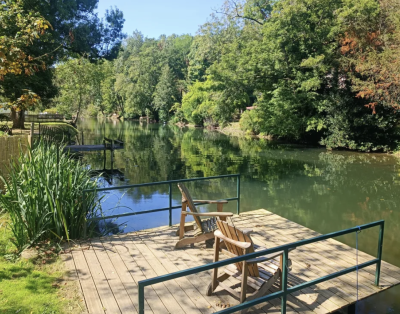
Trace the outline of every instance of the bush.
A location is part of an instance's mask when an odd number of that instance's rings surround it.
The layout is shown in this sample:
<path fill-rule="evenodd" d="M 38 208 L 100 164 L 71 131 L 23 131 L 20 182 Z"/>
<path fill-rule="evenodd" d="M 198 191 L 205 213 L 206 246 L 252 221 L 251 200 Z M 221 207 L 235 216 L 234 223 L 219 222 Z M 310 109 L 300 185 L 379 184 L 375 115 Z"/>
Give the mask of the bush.
<path fill-rule="evenodd" d="M 241 119 L 240 120 L 240 127 L 242 130 L 255 135 L 259 134 L 261 131 L 260 122 L 261 122 L 256 110 L 252 110 L 250 111 L 245 111 L 242 115 Z"/>
<path fill-rule="evenodd" d="M 11 229 L 13 233 L 15 246 L 21 251 L 39 241 L 48 240 L 67 240 L 81 238 L 84 234 L 84 227 L 88 218 L 100 215 L 100 206 L 93 192 L 83 200 L 83 190 L 96 188 L 97 181 L 91 179 L 89 169 L 72 158 L 61 149 L 58 153 L 56 145 L 47 145 L 41 141 L 34 149 L 29 150 L 27 154 L 21 153 L 18 162 L 13 162 L 10 166 L 10 173 L 8 178 L 0 177 L 4 183 L 6 194 L 0 194 L 0 206 L 9 214 L 11 222 Z M 87 230 L 89 236 L 97 226 L 95 223 L 88 223 Z"/>
<path fill-rule="evenodd" d="M 50 108 L 43 110 L 43 113 L 53 114 L 57 114 L 58 112 L 57 108 L 53 107 L 54 108 Z"/>

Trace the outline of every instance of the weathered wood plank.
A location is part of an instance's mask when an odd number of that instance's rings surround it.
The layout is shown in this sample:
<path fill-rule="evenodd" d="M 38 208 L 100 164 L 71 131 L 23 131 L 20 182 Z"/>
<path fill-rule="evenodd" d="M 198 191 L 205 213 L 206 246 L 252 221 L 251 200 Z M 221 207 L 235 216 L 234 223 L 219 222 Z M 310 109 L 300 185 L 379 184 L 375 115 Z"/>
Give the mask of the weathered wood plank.
<path fill-rule="evenodd" d="M 82 289 L 87 309 L 90 314 L 104 313 L 103 306 L 95 284 L 83 253 L 82 251 L 75 250 L 71 252 L 73 257 L 76 269 Z"/>
<path fill-rule="evenodd" d="M 103 306 L 104 311 L 108 313 L 121 313 L 121 312 L 110 287 L 95 253 L 94 249 L 91 248 L 87 250 L 84 250 L 84 254 L 87 264 L 89 265 L 91 274 L 94 281 Z"/>
<path fill-rule="evenodd" d="M 140 281 L 146 279 L 146 277 L 142 270 L 144 266 L 138 264 L 136 260 L 132 257 L 131 253 L 132 247 L 130 241 L 124 241 L 117 236 L 112 238 L 112 244 L 118 252 L 125 264 L 131 276 L 134 280 L 136 284 Z M 146 300 L 145 305 L 145 311 L 147 304 L 154 313 L 168 313 L 168 311 L 156 293 L 153 287 L 148 287 L 145 291 L 145 296 Z M 135 294 L 133 298 L 137 300 L 137 287 L 134 291 Z M 138 302 L 133 303 L 138 307 Z"/>
<path fill-rule="evenodd" d="M 141 243 L 141 241 L 139 237 L 133 234 L 125 235 L 119 237 L 124 240 L 129 249 L 131 255 L 141 268 L 143 273 L 146 278 L 150 278 L 157 277 L 157 274 L 146 259 L 141 250 L 144 249 L 145 245 Z M 179 304 L 175 299 L 171 293 L 170 293 L 166 284 L 160 283 L 152 286 L 169 313 L 173 313 L 176 314 L 181 313 L 185 313 Z M 149 300 L 150 305 L 152 304 Z"/>
<path fill-rule="evenodd" d="M 100 240 L 96 240 L 91 242 L 92 247 L 95 252 L 101 267 L 104 273 L 105 278 L 108 283 L 121 312 L 124 313 L 135 313 L 136 311 L 135 307 L 130 298 L 114 266 L 106 252 L 101 241 Z"/>

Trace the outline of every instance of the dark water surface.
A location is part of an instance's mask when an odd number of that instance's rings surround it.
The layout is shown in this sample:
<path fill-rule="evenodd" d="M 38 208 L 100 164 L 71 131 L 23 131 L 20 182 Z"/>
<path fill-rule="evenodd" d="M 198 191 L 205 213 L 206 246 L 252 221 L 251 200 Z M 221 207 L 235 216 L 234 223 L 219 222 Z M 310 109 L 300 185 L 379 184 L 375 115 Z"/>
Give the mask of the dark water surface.
<path fill-rule="evenodd" d="M 366 154 L 350 152 L 329 152 L 321 148 L 276 144 L 261 140 L 230 137 L 214 132 L 201 129 L 183 129 L 173 126 L 132 122 L 102 122 L 95 120 L 83 120 L 78 127 L 84 132 L 85 144 L 101 144 L 104 136 L 111 138 L 121 138 L 125 143 L 125 149 L 115 152 L 115 167 L 125 172 L 125 182 L 114 178 L 112 186 L 237 173 L 242 174 L 241 195 L 241 212 L 263 208 L 321 233 L 327 233 L 382 219 L 386 220 L 383 259 L 400 267 L 400 159 L 384 154 Z M 112 214 L 168 207 L 168 186 L 160 186 L 109 192 L 104 195 L 104 207 L 108 214 Z M 360 303 L 357 313 L 400 313 L 400 288 L 396 287 Z M 236 186 L 234 179 L 196 183 L 188 185 L 194 197 L 200 199 L 236 197 Z M 127 231 L 159 226 L 168 224 L 168 211 L 151 214 L 120 218 L 113 222 Z M 359 249 L 376 256 L 378 237 L 378 228 L 362 232 L 359 236 Z M 103 153 L 88 153 L 85 157 L 94 169 L 103 169 Z M 355 233 L 338 239 L 355 248 Z M 173 192 L 173 205 L 180 204 L 180 194 L 175 186 Z M 174 210 L 172 223 L 179 223 L 179 210 Z M 236 205 L 232 202 L 227 209 L 235 213 Z M 107 152 L 107 168 L 110 168 L 110 152 Z M 110 185 L 104 181 L 104 186 Z"/>

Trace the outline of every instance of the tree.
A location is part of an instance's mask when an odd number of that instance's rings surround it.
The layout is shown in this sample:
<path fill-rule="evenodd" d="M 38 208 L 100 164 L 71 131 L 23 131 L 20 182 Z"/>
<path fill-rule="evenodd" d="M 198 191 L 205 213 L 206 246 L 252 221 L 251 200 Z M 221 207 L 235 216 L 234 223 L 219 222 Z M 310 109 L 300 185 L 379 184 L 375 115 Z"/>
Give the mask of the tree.
<path fill-rule="evenodd" d="M 132 36 L 128 38 L 118 58 L 115 62 L 116 73 L 115 90 L 123 101 L 124 105 L 124 112 L 126 117 L 142 116 L 145 115 L 164 119 L 168 118 L 168 112 L 172 106 L 171 96 L 179 103 L 186 88 L 188 56 L 191 43 L 191 36 L 185 35 L 180 36 L 174 35 L 167 37 L 163 35 L 158 39 L 144 38 L 140 32 L 135 32 Z"/>
<path fill-rule="evenodd" d="M 100 110 L 103 114 L 117 113 L 122 116 L 124 115 L 124 102 L 122 97 L 117 91 L 115 87 L 116 81 L 115 67 L 113 61 L 106 61 L 101 64 L 103 75 L 103 79 L 101 83 L 101 87 L 102 101 L 101 105 Z"/>
<path fill-rule="evenodd" d="M 82 110 L 90 104 L 94 104 L 96 99 L 99 95 L 97 94 L 98 88 L 96 88 L 97 82 L 96 84 L 97 76 L 96 65 L 91 63 L 87 58 L 82 57 L 78 59 L 71 59 L 64 63 L 58 65 L 55 72 L 55 81 L 60 90 L 58 95 L 54 102 L 56 103 L 58 111 L 67 115 L 75 114 L 74 121 L 75 123 L 77 121 Z"/>
<path fill-rule="evenodd" d="M 24 75 L 9 75 L 5 77 L 1 92 L 4 102 L 11 104 L 21 104 L 19 99 L 21 92 L 25 94 L 34 93 L 38 95 L 45 106 L 47 101 L 55 96 L 57 91 L 52 82 L 52 67 L 55 62 L 61 62 L 66 58 L 85 55 L 92 60 L 104 58 L 109 59 L 115 58 L 119 50 L 122 40 L 125 36 L 122 31 L 124 21 L 122 12 L 115 8 L 106 12 L 105 20 L 99 19 L 94 11 L 99 0 L 71 1 L 64 1 L 18 0 L 15 5 L 11 0 L 2 2 L 2 23 L 7 23 L 7 27 L 2 27 L 1 34 L 10 37 L 18 36 L 21 41 L 21 37 L 17 27 L 22 26 L 36 35 L 21 42 L 20 51 L 26 56 L 30 56 L 31 61 L 40 59 L 40 65 L 33 66 L 32 69 L 24 68 Z M 18 106 L 20 120 L 16 120 L 16 112 L 13 113 L 15 127 L 23 127 L 24 112 L 28 107 Z M 45 24 L 36 23 L 29 27 L 34 18 L 40 16 Z M 19 20 L 26 20 L 25 24 L 18 24 Z M 16 4 L 18 11 L 12 9 Z M 29 77 L 33 72 L 35 76 Z M 43 29 L 37 31 L 38 27 Z"/>
<path fill-rule="evenodd" d="M 367 105 L 375 115 L 379 106 L 385 106 L 398 109 L 400 105 L 400 2 L 391 0 L 372 1 L 364 0 L 356 3 L 349 1 L 340 14 L 344 31 L 341 41 L 341 61 L 343 69 L 349 74 L 352 84 L 352 90 L 357 93 L 356 97 L 368 100 Z"/>
<path fill-rule="evenodd" d="M 46 69 L 45 59 L 48 57 L 44 54 L 40 55 L 30 55 L 28 48 L 36 44 L 40 38 L 44 36 L 46 31 L 51 28 L 49 22 L 43 18 L 40 14 L 35 12 L 27 14 L 23 9 L 22 5 L 22 1 L 14 1 L 9 0 L 1 2 L 0 7 L 0 81 L 2 82 L 0 88 L 0 96 L 3 100 L 2 106 L 10 109 L 13 122 L 13 128 L 24 128 L 23 112 L 37 104 L 40 100 L 39 96 L 31 90 L 32 81 L 31 76 L 40 70 Z M 15 81 L 22 77 L 23 82 L 30 81 L 31 84 L 21 84 L 14 88 L 12 95 L 10 95 L 10 85 L 14 85 Z M 21 113 L 17 116 L 17 112 Z"/>
<path fill-rule="evenodd" d="M 168 65 L 165 65 L 162 70 L 160 78 L 155 90 L 154 95 L 154 107 L 158 112 L 160 120 L 165 122 L 169 120 L 169 113 L 173 105 L 177 99 L 177 91 L 175 83 L 174 77 Z"/>

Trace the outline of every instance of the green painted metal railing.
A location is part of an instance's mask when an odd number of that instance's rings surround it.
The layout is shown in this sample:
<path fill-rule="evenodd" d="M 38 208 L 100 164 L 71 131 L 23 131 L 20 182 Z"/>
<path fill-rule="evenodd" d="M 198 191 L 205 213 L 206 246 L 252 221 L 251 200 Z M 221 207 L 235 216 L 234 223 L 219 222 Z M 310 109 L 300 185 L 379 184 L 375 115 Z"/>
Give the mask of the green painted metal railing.
<path fill-rule="evenodd" d="M 141 214 L 145 214 L 163 211 L 169 211 L 169 226 L 172 226 L 172 210 L 175 209 L 181 208 L 181 205 L 177 206 L 172 206 L 172 185 L 182 182 L 188 182 L 199 181 L 212 180 L 226 178 L 237 178 L 237 196 L 232 198 L 226 198 L 221 200 L 233 201 L 237 200 L 237 214 L 241 213 L 240 212 L 240 174 L 233 174 L 229 175 L 224 175 L 208 177 L 176 180 L 165 181 L 131 185 L 111 187 L 107 188 L 102 188 L 90 190 L 83 190 L 83 200 L 85 200 L 85 194 L 90 193 L 96 193 L 115 190 L 121 190 L 133 188 L 137 188 L 150 186 L 169 185 L 169 206 L 164 208 L 155 209 L 136 212 L 120 214 L 113 215 L 107 216 L 94 217 L 87 220 L 92 221 L 117 218 L 136 215 Z M 196 203 L 196 205 L 201 205 L 207 203 Z M 84 228 L 86 229 L 86 225 Z"/>
<path fill-rule="evenodd" d="M 287 295 L 307 287 L 326 281 L 357 270 L 376 264 L 375 285 L 379 286 L 380 270 L 381 266 L 384 226 L 384 220 L 371 223 L 336 232 L 331 233 L 272 248 L 224 260 L 189 269 L 161 276 L 140 281 L 138 284 L 138 292 L 139 314 L 144 314 L 144 289 L 148 286 L 186 276 L 236 263 L 274 253 L 280 251 L 284 251 L 283 258 L 282 285 L 282 290 L 266 295 L 257 299 L 246 302 L 223 310 L 215 313 L 222 314 L 233 313 L 279 297 L 281 298 L 281 313 L 286 314 L 286 307 Z M 313 243 L 374 227 L 380 226 L 377 258 L 323 277 L 306 282 L 292 287 L 288 287 L 288 272 L 287 270 L 289 250 Z"/>

